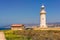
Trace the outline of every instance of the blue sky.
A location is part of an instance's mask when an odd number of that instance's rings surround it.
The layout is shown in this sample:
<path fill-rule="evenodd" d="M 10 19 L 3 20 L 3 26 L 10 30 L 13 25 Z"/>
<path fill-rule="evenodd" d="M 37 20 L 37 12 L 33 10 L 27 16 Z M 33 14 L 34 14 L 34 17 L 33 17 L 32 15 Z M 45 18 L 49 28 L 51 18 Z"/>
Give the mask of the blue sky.
<path fill-rule="evenodd" d="M 0 25 L 3 24 L 11 24 L 16 23 L 29 24 L 39 24 L 40 20 L 39 17 L 40 19 L 40 8 L 42 4 L 44 4 L 46 8 L 47 14 L 47 22 L 60 22 L 60 0 L 0 0 Z"/>

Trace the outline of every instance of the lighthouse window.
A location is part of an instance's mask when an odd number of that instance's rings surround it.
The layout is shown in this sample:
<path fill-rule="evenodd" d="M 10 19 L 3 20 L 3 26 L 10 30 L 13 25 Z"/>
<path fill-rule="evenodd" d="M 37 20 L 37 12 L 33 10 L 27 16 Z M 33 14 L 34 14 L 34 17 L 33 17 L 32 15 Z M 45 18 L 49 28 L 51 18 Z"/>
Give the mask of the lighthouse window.
<path fill-rule="evenodd" d="M 44 18 L 41 19 L 44 20 Z"/>

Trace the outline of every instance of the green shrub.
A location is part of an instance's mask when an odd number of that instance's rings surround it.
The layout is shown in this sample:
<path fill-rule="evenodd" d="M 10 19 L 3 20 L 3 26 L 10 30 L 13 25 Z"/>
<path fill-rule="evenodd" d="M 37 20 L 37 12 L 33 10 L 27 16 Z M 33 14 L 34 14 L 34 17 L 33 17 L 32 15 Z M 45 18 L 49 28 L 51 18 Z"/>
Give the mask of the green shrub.
<path fill-rule="evenodd" d="M 8 30 L 4 31 L 6 39 L 9 40 L 60 40 L 60 31 L 54 30 L 20 30 L 22 31 L 19 30 L 15 31 L 11 30 Z"/>

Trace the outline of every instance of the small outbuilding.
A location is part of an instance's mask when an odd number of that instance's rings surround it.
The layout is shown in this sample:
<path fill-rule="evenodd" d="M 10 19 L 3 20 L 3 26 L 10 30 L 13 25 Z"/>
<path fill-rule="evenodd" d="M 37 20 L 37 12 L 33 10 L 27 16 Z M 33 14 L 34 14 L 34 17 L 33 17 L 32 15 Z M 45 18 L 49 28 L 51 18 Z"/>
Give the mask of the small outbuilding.
<path fill-rule="evenodd" d="M 11 30 L 23 30 L 24 29 L 24 25 L 22 24 L 12 24 L 11 26 Z"/>

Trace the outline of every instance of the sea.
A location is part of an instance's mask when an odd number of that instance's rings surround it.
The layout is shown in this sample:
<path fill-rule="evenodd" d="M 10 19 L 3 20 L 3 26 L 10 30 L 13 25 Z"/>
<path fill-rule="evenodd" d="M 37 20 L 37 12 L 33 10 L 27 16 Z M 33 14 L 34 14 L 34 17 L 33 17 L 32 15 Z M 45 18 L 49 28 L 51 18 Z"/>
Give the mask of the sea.
<path fill-rule="evenodd" d="M 10 30 L 12 28 L 0 28 L 0 30 Z"/>

